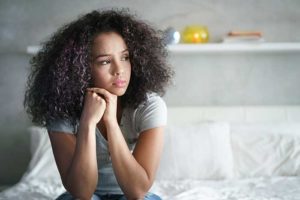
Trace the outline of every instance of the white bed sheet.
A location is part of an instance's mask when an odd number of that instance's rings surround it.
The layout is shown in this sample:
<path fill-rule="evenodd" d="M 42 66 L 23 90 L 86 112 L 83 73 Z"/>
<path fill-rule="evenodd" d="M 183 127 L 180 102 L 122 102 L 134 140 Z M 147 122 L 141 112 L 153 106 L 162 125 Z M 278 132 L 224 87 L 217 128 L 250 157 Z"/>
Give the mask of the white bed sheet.
<path fill-rule="evenodd" d="M 197 181 L 193 180 L 175 181 L 159 181 L 155 183 L 151 190 L 152 191 L 158 194 L 165 200 L 300 200 L 300 177 L 271 177 L 267 178 L 259 177 L 261 178 L 256 178 L 236 180 L 225 180 L 213 181 L 207 180 Z M 64 191 L 60 181 L 51 179 L 35 179 L 30 181 L 26 180 L 22 181 L 13 187 L 8 189 L 0 194 L 0 199 L 10 200 L 22 200 L 26 199 L 35 200 L 48 200 L 55 199 L 58 195 Z"/>
<path fill-rule="evenodd" d="M 188 180 L 176 182 L 172 181 L 162 181 L 155 183 L 153 190 L 160 194 L 163 199 L 172 200 L 244 200 L 300 200 L 300 177 L 273 177 L 265 178 L 261 177 L 257 178 L 234 180 L 208 181 L 194 181 Z"/>

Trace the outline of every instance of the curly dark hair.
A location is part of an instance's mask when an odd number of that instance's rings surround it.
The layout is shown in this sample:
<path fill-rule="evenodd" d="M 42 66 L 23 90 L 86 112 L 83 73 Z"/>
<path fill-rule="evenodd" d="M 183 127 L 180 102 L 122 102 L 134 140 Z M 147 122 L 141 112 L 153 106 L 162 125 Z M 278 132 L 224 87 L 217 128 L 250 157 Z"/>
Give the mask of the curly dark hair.
<path fill-rule="evenodd" d="M 112 10 L 100 11 L 96 10 L 79 17 L 77 20 L 65 25 L 52 35 L 49 40 L 42 44 L 42 49 L 30 60 L 31 68 L 31 73 L 28 78 L 24 102 L 24 106 L 27 112 L 32 118 L 32 122 L 38 125 L 46 126 L 48 121 L 59 119 L 68 119 L 75 125 L 79 119 L 81 114 L 84 102 L 84 96 L 87 88 L 92 86 L 90 65 L 91 53 L 91 49 L 94 38 L 99 34 L 105 32 L 115 32 L 121 35 L 128 47 L 130 60 L 132 68 L 130 83 L 126 92 L 121 98 L 121 105 L 124 107 L 136 107 L 146 99 L 146 93 L 151 91 L 163 95 L 168 84 L 173 74 L 173 72 L 167 62 L 167 52 L 164 42 L 162 42 L 162 32 L 156 30 L 145 22 L 137 19 L 134 15 L 130 14 L 128 9 Z"/>

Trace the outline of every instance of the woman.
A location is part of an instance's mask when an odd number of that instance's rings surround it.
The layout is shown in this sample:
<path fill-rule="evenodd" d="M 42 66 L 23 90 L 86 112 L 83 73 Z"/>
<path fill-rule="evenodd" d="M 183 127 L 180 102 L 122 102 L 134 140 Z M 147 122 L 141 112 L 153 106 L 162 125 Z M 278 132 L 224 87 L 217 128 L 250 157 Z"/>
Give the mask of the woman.
<path fill-rule="evenodd" d="M 34 123 L 47 127 L 56 163 L 61 176 L 62 182 L 67 191 L 56 199 L 161 199 L 157 195 L 148 192 L 153 183 L 158 166 L 163 146 L 163 133 L 167 118 L 166 106 L 160 95 L 164 94 L 165 88 L 170 80 L 172 73 L 166 62 L 166 51 L 158 32 L 142 21 L 136 19 L 126 11 L 110 10 L 106 11 L 93 11 L 62 27 L 44 45 L 42 49 L 31 61 L 32 71 L 28 81 L 24 104 Z"/>

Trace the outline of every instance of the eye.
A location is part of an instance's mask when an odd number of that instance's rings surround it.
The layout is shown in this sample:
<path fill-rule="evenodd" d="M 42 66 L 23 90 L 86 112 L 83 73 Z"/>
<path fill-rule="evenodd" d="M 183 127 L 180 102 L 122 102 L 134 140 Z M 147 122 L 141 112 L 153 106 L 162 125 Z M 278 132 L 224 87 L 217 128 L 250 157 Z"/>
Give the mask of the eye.
<path fill-rule="evenodd" d="M 108 59 L 106 60 L 100 60 L 96 61 L 96 64 L 99 65 L 107 65 L 111 63 L 112 62 Z"/>
<path fill-rule="evenodd" d="M 129 59 L 129 55 L 123 55 L 121 59 L 121 61 L 128 61 Z"/>

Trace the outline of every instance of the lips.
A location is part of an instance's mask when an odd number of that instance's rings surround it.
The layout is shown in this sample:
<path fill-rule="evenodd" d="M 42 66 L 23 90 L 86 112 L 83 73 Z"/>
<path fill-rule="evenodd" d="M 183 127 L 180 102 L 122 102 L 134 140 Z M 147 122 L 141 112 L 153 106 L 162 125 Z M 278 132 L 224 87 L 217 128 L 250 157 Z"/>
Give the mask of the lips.
<path fill-rule="evenodd" d="M 119 88 L 124 87 L 126 86 L 126 81 L 124 80 L 119 79 L 117 80 L 112 84 L 116 86 L 117 87 L 121 87 Z"/>

